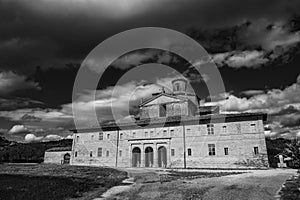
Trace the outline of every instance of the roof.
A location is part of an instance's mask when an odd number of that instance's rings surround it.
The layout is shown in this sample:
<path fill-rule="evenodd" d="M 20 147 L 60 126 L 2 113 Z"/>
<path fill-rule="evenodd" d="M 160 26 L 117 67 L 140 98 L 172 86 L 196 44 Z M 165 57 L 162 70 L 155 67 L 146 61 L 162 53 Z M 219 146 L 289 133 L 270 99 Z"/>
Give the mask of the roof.
<path fill-rule="evenodd" d="M 187 82 L 187 80 L 183 78 L 178 78 L 171 81 L 171 83 L 173 83 L 177 81 L 182 81 Z"/>
<path fill-rule="evenodd" d="M 142 106 L 158 98 L 162 96 L 166 96 L 168 97 L 177 99 L 182 100 L 189 100 L 181 97 L 179 97 L 177 96 L 172 94 L 166 93 L 161 93 L 157 95 L 156 95 L 140 104 L 140 106 Z"/>
<path fill-rule="evenodd" d="M 200 106 L 199 109 L 200 114 L 202 112 L 214 112 L 218 111 L 219 107 L 217 106 Z"/>
<path fill-rule="evenodd" d="M 134 123 L 119 123 L 101 124 L 102 127 L 77 129 L 69 130 L 75 133 L 82 132 L 104 131 L 121 130 L 142 128 L 147 126 L 147 128 L 162 127 L 185 125 L 204 124 L 211 123 L 233 122 L 242 121 L 260 120 L 266 121 L 267 117 L 267 113 L 238 113 L 234 114 L 217 114 L 194 116 L 173 116 L 165 118 L 142 119 L 138 120 Z"/>
<path fill-rule="evenodd" d="M 67 151 L 71 151 L 72 149 L 72 147 L 70 146 L 66 146 L 68 147 L 54 147 L 46 150 L 46 152 L 52 152 Z"/>

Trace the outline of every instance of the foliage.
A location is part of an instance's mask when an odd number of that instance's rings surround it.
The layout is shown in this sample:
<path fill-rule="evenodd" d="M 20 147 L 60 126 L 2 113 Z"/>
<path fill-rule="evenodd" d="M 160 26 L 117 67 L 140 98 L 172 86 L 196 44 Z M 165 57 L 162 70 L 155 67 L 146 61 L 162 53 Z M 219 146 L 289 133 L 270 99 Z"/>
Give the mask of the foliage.
<path fill-rule="evenodd" d="M 266 139 L 267 148 L 268 154 L 269 163 L 271 167 L 277 167 L 278 160 L 275 156 L 281 153 L 293 159 L 291 168 L 292 167 L 299 168 L 300 164 L 300 154 L 299 150 L 300 146 L 299 141 L 286 139 L 282 138 L 279 138 L 275 139 Z"/>
<path fill-rule="evenodd" d="M 267 138 L 266 141 L 267 150 L 268 154 L 268 158 L 270 166 L 276 168 L 277 166 L 278 160 L 274 157 L 278 154 L 283 152 L 286 144 L 290 143 L 290 140 L 282 138 L 272 139 Z"/>
<path fill-rule="evenodd" d="M 300 168 L 300 145 L 296 140 L 292 140 L 294 141 L 291 141 L 291 143 L 286 144 L 283 153 L 284 154 L 293 159 L 292 160 L 293 167 L 298 168 Z"/>
<path fill-rule="evenodd" d="M 284 187 L 282 187 L 280 192 L 278 193 L 281 195 L 281 199 L 284 200 L 296 200 L 300 199 L 300 170 L 299 172 L 298 170 L 297 175 L 295 175 L 290 178 L 284 183 Z"/>
<path fill-rule="evenodd" d="M 9 141 L 4 137 L 0 135 L 0 148 L 6 146 L 10 144 L 12 142 Z"/>

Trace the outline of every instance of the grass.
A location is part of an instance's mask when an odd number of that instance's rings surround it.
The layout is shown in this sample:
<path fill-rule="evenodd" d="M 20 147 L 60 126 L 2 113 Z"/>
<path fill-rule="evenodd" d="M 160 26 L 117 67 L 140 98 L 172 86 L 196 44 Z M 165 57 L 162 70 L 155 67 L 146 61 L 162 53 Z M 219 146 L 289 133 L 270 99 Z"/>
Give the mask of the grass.
<path fill-rule="evenodd" d="M 37 165 L 19 164 L 5 164 L 0 166 L 0 199 L 41 199 L 45 200 L 52 199 L 60 200 L 61 199 L 82 197 L 83 195 L 87 197 L 83 199 L 92 199 L 95 195 L 99 197 L 104 192 L 109 188 L 120 184 L 127 176 L 128 173 L 109 168 L 91 167 L 79 166 L 57 165 L 35 164 Z M 87 191 L 95 191 L 92 195 L 85 195 Z"/>

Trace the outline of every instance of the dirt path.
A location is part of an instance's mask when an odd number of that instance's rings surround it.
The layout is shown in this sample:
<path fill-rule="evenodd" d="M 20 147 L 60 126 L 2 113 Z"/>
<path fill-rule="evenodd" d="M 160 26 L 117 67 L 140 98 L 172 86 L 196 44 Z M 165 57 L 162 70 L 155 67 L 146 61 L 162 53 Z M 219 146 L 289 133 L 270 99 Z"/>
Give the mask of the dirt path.
<path fill-rule="evenodd" d="M 247 200 L 265 200 L 274 199 L 274 197 L 284 181 L 292 175 L 296 173 L 296 170 L 287 169 L 283 170 L 277 169 L 273 170 L 254 171 L 250 173 L 241 174 L 237 175 L 232 175 L 223 177 L 213 178 L 211 180 L 205 179 L 199 180 L 194 180 L 194 184 L 200 185 L 203 187 L 209 185 L 213 186 L 203 197 L 204 200 L 230 200 L 234 199 Z"/>
<path fill-rule="evenodd" d="M 140 177 L 145 177 L 142 182 L 149 182 L 147 183 L 136 183 L 130 190 L 111 197 L 111 199 L 154 199 L 152 200 L 167 199 L 177 200 L 186 199 L 193 199 L 216 200 L 220 199 L 225 200 L 232 200 L 236 199 L 241 200 L 263 200 L 274 199 L 275 194 L 279 189 L 284 181 L 297 172 L 296 170 L 288 169 L 253 170 L 246 171 L 248 173 L 211 178 L 201 178 L 190 180 L 179 180 L 162 183 L 157 182 L 158 172 L 150 169 L 125 169 L 133 177 L 139 176 Z M 202 170 L 208 172 L 214 172 L 216 171 Z"/>

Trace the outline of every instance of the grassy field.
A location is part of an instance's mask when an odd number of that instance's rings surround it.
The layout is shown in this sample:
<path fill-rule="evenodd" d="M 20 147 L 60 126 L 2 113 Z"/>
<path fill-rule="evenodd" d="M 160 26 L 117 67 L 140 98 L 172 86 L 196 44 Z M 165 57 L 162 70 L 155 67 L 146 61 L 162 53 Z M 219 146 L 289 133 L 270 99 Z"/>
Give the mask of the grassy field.
<path fill-rule="evenodd" d="M 76 166 L 60 165 L 32 164 L 4 164 L 0 166 L 0 199 L 29 199 L 33 200 L 38 199 L 48 200 L 49 199 L 54 199 L 58 200 L 63 199 L 70 198 L 93 199 L 94 197 L 98 197 L 109 188 L 119 184 L 127 177 L 127 173 L 108 168 L 92 167 Z M 89 191 L 95 191 L 90 193 L 85 193 Z"/>

